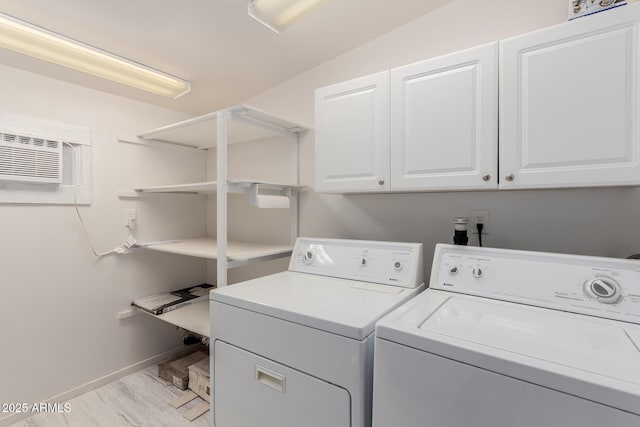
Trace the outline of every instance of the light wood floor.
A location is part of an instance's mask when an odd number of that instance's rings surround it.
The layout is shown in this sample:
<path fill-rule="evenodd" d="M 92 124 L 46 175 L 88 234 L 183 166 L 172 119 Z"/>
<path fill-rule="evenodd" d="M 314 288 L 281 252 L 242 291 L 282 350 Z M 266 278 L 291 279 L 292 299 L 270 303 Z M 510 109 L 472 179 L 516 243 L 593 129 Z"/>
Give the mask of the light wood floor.
<path fill-rule="evenodd" d="M 181 415 L 203 400 L 199 398 L 178 409 L 172 407 L 169 403 L 184 392 L 157 376 L 157 366 L 152 366 L 70 400 L 71 409 L 69 413 L 40 413 L 13 425 L 12 427 L 121 427 L 208 427 L 212 424 L 210 412 L 206 413 L 191 423 Z"/>

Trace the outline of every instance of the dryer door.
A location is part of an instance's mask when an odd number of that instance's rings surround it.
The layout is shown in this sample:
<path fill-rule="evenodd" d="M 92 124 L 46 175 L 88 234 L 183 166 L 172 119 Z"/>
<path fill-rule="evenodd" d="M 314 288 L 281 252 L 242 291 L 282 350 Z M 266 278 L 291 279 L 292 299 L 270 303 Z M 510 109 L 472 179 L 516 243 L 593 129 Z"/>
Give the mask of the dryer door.
<path fill-rule="evenodd" d="M 349 394 L 341 388 L 218 340 L 214 344 L 214 371 L 213 404 L 214 426 L 219 427 L 251 426 L 272 427 L 347 427 L 351 425 L 350 400 Z"/>

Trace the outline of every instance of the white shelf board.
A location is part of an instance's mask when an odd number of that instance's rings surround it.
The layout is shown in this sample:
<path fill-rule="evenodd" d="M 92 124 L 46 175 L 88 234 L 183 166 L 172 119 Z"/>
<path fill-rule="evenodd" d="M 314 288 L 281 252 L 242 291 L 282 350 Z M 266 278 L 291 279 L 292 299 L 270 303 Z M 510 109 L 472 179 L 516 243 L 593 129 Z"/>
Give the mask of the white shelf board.
<path fill-rule="evenodd" d="M 217 181 L 209 181 L 203 182 L 171 185 L 146 187 L 135 188 L 134 191 L 140 193 L 176 193 L 199 194 L 215 194 L 217 190 Z M 234 193 L 247 193 L 253 184 L 259 184 L 270 187 L 277 188 L 283 188 L 301 189 L 304 187 L 260 181 L 242 180 L 228 181 L 229 192 Z"/>
<path fill-rule="evenodd" d="M 231 119 L 228 123 L 228 131 L 227 144 L 246 142 L 263 139 L 281 135 L 295 137 L 306 128 L 246 105 L 240 105 L 229 109 L 210 113 L 180 122 L 144 132 L 138 135 L 141 140 L 157 141 L 206 149 L 217 146 L 217 118 L 220 114 L 229 113 Z"/>
<path fill-rule="evenodd" d="M 156 318 L 203 336 L 210 337 L 209 306 L 209 299 L 191 304 L 184 305 L 176 309 L 160 315 L 156 315 L 140 310 L 142 312 Z"/>
<path fill-rule="evenodd" d="M 217 190 L 217 181 L 209 181 L 207 182 L 203 182 L 169 185 L 159 186 L 143 187 L 135 188 L 133 191 L 137 193 L 167 193 L 190 194 L 215 194 Z"/>
<path fill-rule="evenodd" d="M 229 261 L 249 262 L 289 256 L 293 249 L 293 245 L 280 245 L 233 241 L 227 241 L 227 257 Z M 168 243 L 154 244 L 147 246 L 143 243 L 139 244 L 148 249 L 163 252 L 212 259 L 217 259 L 217 240 L 214 238 L 205 237 L 203 238 L 193 238 L 175 241 Z"/>

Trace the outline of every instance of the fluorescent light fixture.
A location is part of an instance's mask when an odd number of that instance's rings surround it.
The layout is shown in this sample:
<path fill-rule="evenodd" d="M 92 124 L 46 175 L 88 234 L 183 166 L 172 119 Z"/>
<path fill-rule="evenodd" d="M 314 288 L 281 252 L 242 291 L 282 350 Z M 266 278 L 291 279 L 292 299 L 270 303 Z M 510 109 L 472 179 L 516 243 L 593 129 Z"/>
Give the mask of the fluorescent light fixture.
<path fill-rule="evenodd" d="M 279 33 L 283 31 L 293 23 L 319 8 L 330 0 L 249 0 L 248 7 L 248 14 L 254 19 L 266 26 L 274 32 Z"/>
<path fill-rule="evenodd" d="M 6 49 L 102 78 L 110 80 L 159 95 L 175 98 L 182 96 L 190 91 L 190 82 L 153 69 L 99 49 L 14 18 L 0 13 L 0 48 Z"/>

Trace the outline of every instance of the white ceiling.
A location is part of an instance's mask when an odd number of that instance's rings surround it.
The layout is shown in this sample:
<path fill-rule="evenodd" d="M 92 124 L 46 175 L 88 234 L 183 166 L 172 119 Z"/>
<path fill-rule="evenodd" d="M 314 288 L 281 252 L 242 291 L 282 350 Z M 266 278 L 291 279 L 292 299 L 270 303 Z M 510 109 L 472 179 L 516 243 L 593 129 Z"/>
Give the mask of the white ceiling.
<path fill-rule="evenodd" d="M 192 92 L 177 100 L 163 98 L 0 49 L 0 63 L 24 69 L 70 82 L 195 114 L 200 114 L 235 104 L 423 15 L 451 0 L 334 0 L 278 35 L 247 16 L 247 0 L 23 0 L 0 0 L 0 11 L 64 35 L 191 81 Z"/>

